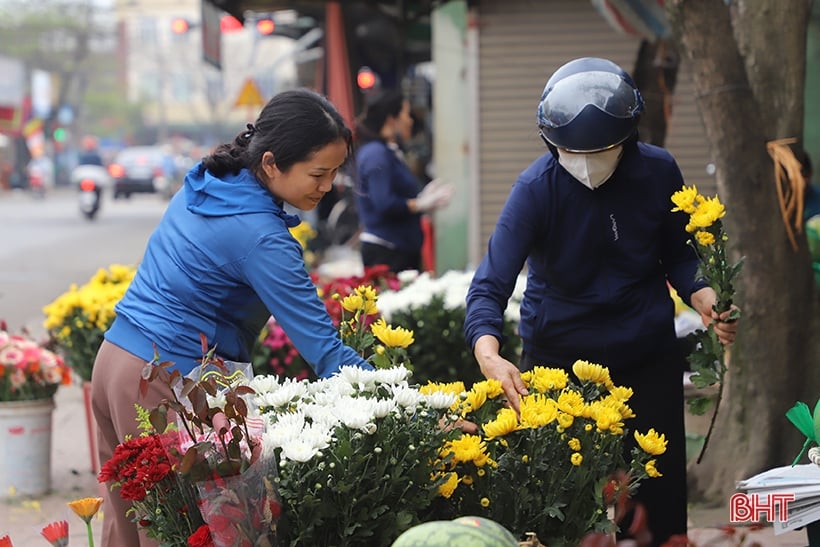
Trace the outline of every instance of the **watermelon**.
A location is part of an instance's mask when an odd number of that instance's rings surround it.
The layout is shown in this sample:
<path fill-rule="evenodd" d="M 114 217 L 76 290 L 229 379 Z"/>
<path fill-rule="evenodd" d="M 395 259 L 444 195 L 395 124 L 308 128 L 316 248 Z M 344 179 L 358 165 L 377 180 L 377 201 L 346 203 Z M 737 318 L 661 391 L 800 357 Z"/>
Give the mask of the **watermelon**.
<path fill-rule="evenodd" d="M 491 520 L 479 517 L 462 517 L 449 521 L 431 521 L 420 524 L 409 529 L 403 533 L 393 542 L 391 547 L 518 547 L 519 543 L 507 529 Z"/>

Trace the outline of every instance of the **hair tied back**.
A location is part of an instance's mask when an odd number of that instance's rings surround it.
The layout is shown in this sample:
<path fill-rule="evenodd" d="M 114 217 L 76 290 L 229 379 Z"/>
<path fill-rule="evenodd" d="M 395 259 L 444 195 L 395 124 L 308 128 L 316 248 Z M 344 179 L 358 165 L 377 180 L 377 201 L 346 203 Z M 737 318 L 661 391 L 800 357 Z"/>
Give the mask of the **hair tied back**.
<path fill-rule="evenodd" d="M 251 123 L 248 123 L 246 127 L 247 129 L 246 133 L 242 136 L 246 139 L 249 140 L 255 134 L 257 130 L 255 126 Z"/>

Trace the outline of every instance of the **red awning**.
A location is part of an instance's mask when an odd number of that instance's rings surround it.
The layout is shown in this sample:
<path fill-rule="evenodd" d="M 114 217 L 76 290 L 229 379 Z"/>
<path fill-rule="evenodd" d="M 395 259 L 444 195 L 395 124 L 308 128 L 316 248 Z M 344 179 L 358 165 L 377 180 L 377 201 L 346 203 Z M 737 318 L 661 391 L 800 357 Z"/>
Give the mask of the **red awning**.
<path fill-rule="evenodd" d="M 345 35 L 344 21 L 340 3 L 336 1 L 329 1 L 326 6 L 325 31 L 325 59 L 327 79 L 326 89 L 329 100 L 335 105 L 346 122 L 352 129 L 355 116 L 351 73 Z"/>

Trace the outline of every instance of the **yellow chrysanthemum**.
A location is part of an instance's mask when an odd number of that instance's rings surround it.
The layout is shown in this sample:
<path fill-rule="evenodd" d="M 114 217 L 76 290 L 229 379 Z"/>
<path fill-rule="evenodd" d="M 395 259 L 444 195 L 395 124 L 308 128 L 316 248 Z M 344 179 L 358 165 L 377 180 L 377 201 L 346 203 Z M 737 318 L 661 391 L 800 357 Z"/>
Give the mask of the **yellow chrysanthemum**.
<path fill-rule="evenodd" d="M 565 430 L 571 427 L 574 421 L 574 416 L 570 414 L 563 412 L 559 412 L 557 418 L 557 422 L 559 427 Z"/>
<path fill-rule="evenodd" d="M 561 369 L 536 366 L 530 371 L 522 373 L 522 379 L 527 387 L 543 393 L 554 390 L 562 390 L 567 386 L 568 380 L 568 375 L 565 371 Z"/>
<path fill-rule="evenodd" d="M 576 451 L 576 452 L 581 450 L 581 443 L 579 439 L 577 438 L 573 438 L 568 441 L 568 445 L 571 450 Z"/>
<path fill-rule="evenodd" d="M 361 296 L 357 294 L 353 293 L 346 296 L 341 300 L 340 304 L 344 310 L 349 312 L 354 313 L 360 310 L 363 306 L 363 300 Z"/>
<path fill-rule="evenodd" d="M 598 364 L 590 363 L 583 360 L 577 360 L 572 367 L 573 372 L 580 382 L 592 382 L 596 384 L 609 387 L 612 383 L 608 369 Z"/>
<path fill-rule="evenodd" d="M 665 453 L 667 445 L 667 441 L 664 434 L 658 434 L 654 429 L 650 429 L 646 434 L 641 434 L 636 431 L 634 433 L 634 437 L 638 444 L 644 452 L 654 456 L 657 456 Z"/>
<path fill-rule="evenodd" d="M 79 499 L 68 502 L 68 506 L 82 519 L 87 523 L 97 514 L 104 499 L 100 497 L 88 497 L 86 498 Z"/>
<path fill-rule="evenodd" d="M 725 215 L 725 208 L 717 196 L 713 198 L 704 198 L 698 205 L 695 211 L 690 214 L 689 222 L 688 226 L 692 226 L 696 228 L 707 228 L 711 226 L 719 219 Z"/>
<path fill-rule="evenodd" d="M 466 391 L 465 384 L 461 381 L 447 383 L 431 382 L 419 387 L 419 392 L 422 394 L 428 395 L 439 392 L 456 395 L 460 394 Z"/>
<path fill-rule="evenodd" d="M 495 379 L 489 379 L 473 383 L 471 390 L 478 392 L 483 392 L 487 398 L 495 398 L 503 394 L 503 389 L 500 381 Z"/>
<path fill-rule="evenodd" d="M 572 389 L 565 389 L 558 395 L 557 403 L 559 410 L 572 416 L 579 416 L 582 414 L 585 404 L 582 394 Z"/>
<path fill-rule="evenodd" d="M 371 325 L 371 331 L 375 337 L 379 340 L 386 346 L 391 348 L 396 347 L 406 348 L 414 342 L 413 332 L 402 327 L 392 327 L 386 324 L 383 317 Z"/>
<path fill-rule="evenodd" d="M 699 245 L 704 246 L 712 246 L 715 242 L 715 238 L 713 234 L 707 231 L 697 231 L 695 234 L 695 238 Z"/>
<path fill-rule="evenodd" d="M 573 466 L 579 466 L 583 463 L 583 458 L 582 454 L 578 452 L 574 452 L 571 456 L 570 461 L 571 462 Z"/>
<path fill-rule="evenodd" d="M 477 390 L 471 389 L 465 393 L 461 403 L 461 415 L 464 416 L 481 408 L 487 400 L 487 396 L 485 391 L 481 389 Z"/>
<path fill-rule="evenodd" d="M 621 386 L 614 386 L 609 389 L 609 395 L 615 399 L 621 402 L 626 402 L 631 398 L 634 393 L 632 388 Z"/>
<path fill-rule="evenodd" d="M 610 431 L 614 433 L 623 427 L 622 416 L 620 412 L 611 406 L 602 404 L 593 405 L 592 420 L 593 418 L 599 431 L 604 432 Z"/>
<path fill-rule="evenodd" d="M 518 417 L 512 408 L 501 408 L 498 413 L 496 419 L 488 422 L 483 425 L 483 431 L 487 438 L 490 439 L 503 436 L 514 431 L 518 428 Z"/>
<path fill-rule="evenodd" d="M 694 212 L 697 206 L 697 202 L 699 195 L 696 186 L 690 187 L 684 186 L 681 190 L 674 193 L 671 198 L 676 207 L 672 209 L 673 212 L 680 211 L 690 214 Z"/>
<path fill-rule="evenodd" d="M 481 506 L 485 508 L 489 506 L 490 505 L 490 501 L 488 498 L 484 497 L 480 499 L 480 502 Z"/>
<path fill-rule="evenodd" d="M 461 437 L 447 442 L 442 450 L 442 458 L 452 453 L 453 459 L 456 463 L 473 462 L 477 467 L 481 467 L 485 465 L 489 459 L 489 457 L 486 451 L 487 447 L 485 442 L 482 437 L 476 435 L 466 434 Z"/>
<path fill-rule="evenodd" d="M 445 498 L 450 498 L 454 492 L 459 483 L 458 475 L 454 472 L 447 472 L 447 477 L 444 483 L 439 486 L 438 491 L 441 496 Z"/>
<path fill-rule="evenodd" d="M 656 468 L 656 460 L 652 459 L 645 464 L 645 470 L 648 476 L 652 478 L 655 478 L 663 476 Z"/>
<path fill-rule="evenodd" d="M 294 238 L 298 241 L 302 249 L 306 249 L 309 241 L 316 237 L 317 233 L 308 222 L 302 221 L 300 224 L 289 229 L 289 231 Z"/>
<path fill-rule="evenodd" d="M 521 398 L 520 405 L 520 420 L 522 428 L 535 428 L 547 425 L 557 419 L 558 415 L 558 409 L 555 401 L 539 393 L 532 393 Z"/>

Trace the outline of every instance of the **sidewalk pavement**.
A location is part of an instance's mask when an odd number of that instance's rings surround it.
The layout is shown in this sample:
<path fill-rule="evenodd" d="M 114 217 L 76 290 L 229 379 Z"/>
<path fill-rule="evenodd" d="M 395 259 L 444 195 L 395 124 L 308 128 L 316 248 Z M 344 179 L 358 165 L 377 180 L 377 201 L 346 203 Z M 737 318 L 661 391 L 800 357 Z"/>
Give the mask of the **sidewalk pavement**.
<path fill-rule="evenodd" d="M 28 499 L 1 493 L 0 502 L 0 537 L 9 533 L 15 547 L 34 547 L 47 545 L 47 541 L 39 535 L 43 526 L 56 520 L 66 519 L 69 523 L 70 546 L 88 545 L 85 524 L 65 505 L 73 499 L 100 496 L 100 487 L 92 470 L 82 390 L 79 385 L 62 386 L 58 391 L 52 426 L 51 492 L 35 499 Z M 745 545 L 751 545 L 754 540 L 762 547 L 805 547 L 808 543 L 805 531 L 796 531 L 776 536 L 770 526 L 753 532 L 740 527 L 733 538 L 726 538 L 721 528 L 729 523 L 728 507 L 710 508 L 695 506 L 690 509 L 690 538 L 697 547 L 716 546 L 739 546 L 738 539 L 745 531 L 747 538 Z M 96 546 L 101 546 L 101 528 L 105 510 L 103 505 L 100 515 L 91 522 Z"/>

